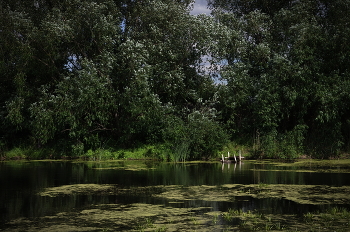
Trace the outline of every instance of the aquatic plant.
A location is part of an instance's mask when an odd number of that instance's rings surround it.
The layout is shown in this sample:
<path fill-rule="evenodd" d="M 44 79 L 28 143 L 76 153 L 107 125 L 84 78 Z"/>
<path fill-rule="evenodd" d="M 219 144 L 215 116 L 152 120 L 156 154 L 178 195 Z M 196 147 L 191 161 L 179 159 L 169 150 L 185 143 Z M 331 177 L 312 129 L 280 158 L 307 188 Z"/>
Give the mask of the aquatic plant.
<path fill-rule="evenodd" d="M 231 215 L 229 212 L 224 212 L 222 215 L 223 219 L 229 222 L 230 221 L 233 219 L 232 213 Z"/>
<path fill-rule="evenodd" d="M 194 217 L 192 217 L 191 220 L 192 221 L 194 225 L 198 225 L 201 223 Z"/>
<path fill-rule="evenodd" d="M 269 231 L 273 229 L 274 226 L 267 222 L 265 224 L 264 230 L 265 228 L 265 231 Z"/>
<path fill-rule="evenodd" d="M 219 214 L 217 213 L 215 214 L 214 215 L 214 216 L 212 220 L 214 225 L 218 223 L 219 219 Z"/>
<path fill-rule="evenodd" d="M 142 230 L 142 232 L 146 230 L 145 229 L 149 228 L 154 227 L 154 224 L 153 220 L 149 218 L 145 218 L 144 220 L 139 221 L 136 225 L 136 230 L 141 232 Z"/>
<path fill-rule="evenodd" d="M 169 153 L 169 157 L 172 162 L 185 162 L 189 157 L 189 146 L 190 144 L 186 141 L 182 141 L 177 144 L 174 144 L 172 147 L 172 151 Z"/>
<path fill-rule="evenodd" d="M 227 232 L 232 231 L 232 227 L 230 226 L 228 226 L 224 228 L 223 231 L 223 232 Z"/>
<path fill-rule="evenodd" d="M 268 184 L 263 184 L 265 183 L 260 182 L 258 186 L 260 188 L 265 188 L 269 186 Z"/>
<path fill-rule="evenodd" d="M 284 230 L 284 226 L 282 226 L 280 222 L 278 222 L 274 224 L 276 230 Z"/>
<path fill-rule="evenodd" d="M 154 231 L 157 232 L 164 232 L 168 230 L 169 229 L 165 226 L 163 226 L 158 228 Z"/>
<path fill-rule="evenodd" d="M 303 218 L 305 222 L 311 222 L 313 219 L 314 215 L 312 213 L 308 212 L 307 213 L 303 215 Z"/>
<path fill-rule="evenodd" d="M 237 209 L 237 210 L 230 208 L 228 210 L 228 214 L 232 216 L 238 216 L 244 214 L 243 210 L 241 209 Z"/>

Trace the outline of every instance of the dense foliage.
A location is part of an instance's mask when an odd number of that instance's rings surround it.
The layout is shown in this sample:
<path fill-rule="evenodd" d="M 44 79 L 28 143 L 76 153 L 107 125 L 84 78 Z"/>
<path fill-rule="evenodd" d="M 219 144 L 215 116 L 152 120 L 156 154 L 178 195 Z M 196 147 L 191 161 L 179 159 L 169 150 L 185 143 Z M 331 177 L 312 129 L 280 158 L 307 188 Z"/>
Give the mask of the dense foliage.
<path fill-rule="evenodd" d="M 307 0 L 293 1 L 218 1 L 208 1 L 214 10 L 215 17 L 232 31 L 226 45 L 222 50 L 220 59 L 227 59 L 227 64 L 220 75 L 228 82 L 223 91 L 221 106 L 224 121 L 228 123 L 230 130 L 237 136 L 249 136 L 254 139 L 255 150 L 257 154 L 271 157 L 275 156 L 289 158 L 294 157 L 303 152 L 320 158 L 338 155 L 342 151 L 348 151 L 349 145 L 349 101 L 350 91 L 349 80 L 350 48 L 349 44 L 350 1 Z"/>
<path fill-rule="evenodd" d="M 259 1 L 237 0 L 208 0 L 208 6 L 213 10 L 211 16 L 190 15 L 192 0 L 121 0 L 37 0 L 33 1 L 3 0 L 0 7 L 0 84 L 1 123 L 0 132 L 1 150 L 22 146 L 37 148 L 52 148 L 56 154 L 78 155 L 102 148 L 135 148 L 145 144 L 159 145 L 166 154 L 168 159 L 179 160 L 210 158 L 226 144 L 228 139 L 249 145 L 256 156 L 268 157 L 293 158 L 305 153 L 320 158 L 332 157 L 349 150 L 350 142 L 350 71 L 350 1 L 339 0 Z M 202 60 L 209 57 L 211 65 Z"/>

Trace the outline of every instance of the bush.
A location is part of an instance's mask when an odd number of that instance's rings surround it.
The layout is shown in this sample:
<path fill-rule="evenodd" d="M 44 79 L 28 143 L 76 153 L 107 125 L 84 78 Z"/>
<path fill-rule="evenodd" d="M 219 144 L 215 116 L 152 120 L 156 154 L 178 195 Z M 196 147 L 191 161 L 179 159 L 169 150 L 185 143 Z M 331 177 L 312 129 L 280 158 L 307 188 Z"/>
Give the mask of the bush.
<path fill-rule="evenodd" d="M 224 144 L 228 143 L 228 136 L 219 124 L 213 120 L 202 115 L 198 112 L 191 113 L 186 122 L 177 117 L 168 120 L 168 127 L 164 131 L 164 137 L 169 154 L 168 159 L 176 162 L 180 161 L 204 159 L 209 159 L 219 151 L 222 150 Z"/>
<path fill-rule="evenodd" d="M 307 127 L 303 125 L 297 125 L 293 130 L 283 133 L 278 133 L 277 130 L 273 130 L 270 132 L 262 136 L 261 139 L 260 154 L 264 154 L 265 157 L 269 158 L 290 159 L 294 159 L 299 157 L 304 151 L 303 142 L 304 144 L 304 135 L 306 132 Z"/>
<path fill-rule="evenodd" d="M 7 159 L 24 159 L 26 158 L 25 153 L 25 151 L 23 149 L 19 148 L 13 148 L 13 149 L 5 153 L 6 160 Z"/>

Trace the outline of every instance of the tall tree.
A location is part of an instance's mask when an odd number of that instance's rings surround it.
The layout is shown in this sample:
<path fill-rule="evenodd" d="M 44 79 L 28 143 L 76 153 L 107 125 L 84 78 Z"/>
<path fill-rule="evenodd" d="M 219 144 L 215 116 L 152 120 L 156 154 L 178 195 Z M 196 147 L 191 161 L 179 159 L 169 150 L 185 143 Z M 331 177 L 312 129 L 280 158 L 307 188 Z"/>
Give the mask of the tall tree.
<path fill-rule="evenodd" d="M 16 128 L 25 138 L 32 137 L 31 141 L 38 145 L 62 142 L 67 145 L 59 147 L 71 147 L 78 154 L 89 148 L 96 149 L 106 141 L 112 140 L 117 144 L 132 146 L 142 143 L 155 143 L 169 140 L 166 127 L 170 125 L 167 120 L 175 119 L 183 122 L 186 128 L 193 121 L 189 115 L 200 113 L 213 130 L 219 131 L 219 126 L 215 120 L 213 82 L 209 76 L 200 71 L 202 56 L 208 54 L 217 24 L 212 18 L 203 16 L 191 16 L 189 12 L 192 1 L 155 1 L 71 0 L 59 1 L 40 0 L 23 4 L 19 1 L 5 1 L 1 20 L 6 22 L 1 30 L 1 42 L 6 45 L 1 54 L 1 67 L 7 92 L 1 96 L 2 105 L 7 107 L 2 114 L 11 124 L 12 129 Z M 197 150 L 208 155 L 217 148 L 204 149 L 205 138 Z M 200 123 L 192 123 L 192 128 L 197 128 L 200 133 L 208 133 Z"/>
<path fill-rule="evenodd" d="M 297 1 L 282 1 L 275 4 L 269 1 L 208 1 L 215 10 L 215 17 L 232 30 L 227 48 L 219 59 L 227 60 L 227 65 L 221 74 L 227 81 L 222 101 L 226 119 L 231 125 L 231 129 L 239 134 L 248 134 L 255 138 L 255 142 L 259 144 L 265 155 L 289 157 L 294 157 L 296 153 L 305 151 L 320 157 L 338 154 L 344 142 L 343 132 L 348 126 L 347 120 L 348 114 L 344 109 L 344 86 L 348 86 L 348 66 L 342 62 L 348 59 L 349 52 L 344 42 L 348 37 L 343 34 L 349 26 L 345 23 L 347 16 L 335 17 L 336 12 L 348 11 L 349 2 L 307 0 Z M 334 30 L 341 25 L 344 30 Z M 338 51 L 340 43 L 343 49 Z M 334 60 L 338 60 L 336 66 Z"/>

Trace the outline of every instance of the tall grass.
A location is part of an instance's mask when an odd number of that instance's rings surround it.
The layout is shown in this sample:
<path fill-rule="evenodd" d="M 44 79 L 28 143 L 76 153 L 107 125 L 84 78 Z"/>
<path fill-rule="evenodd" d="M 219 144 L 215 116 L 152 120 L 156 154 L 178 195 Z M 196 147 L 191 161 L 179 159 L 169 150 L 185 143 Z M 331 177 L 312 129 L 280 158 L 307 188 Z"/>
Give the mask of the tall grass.
<path fill-rule="evenodd" d="M 189 146 L 189 142 L 183 141 L 181 143 L 174 145 L 172 150 L 170 154 L 170 160 L 174 162 L 185 162 L 189 157 L 189 153 L 190 151 Z"/>

